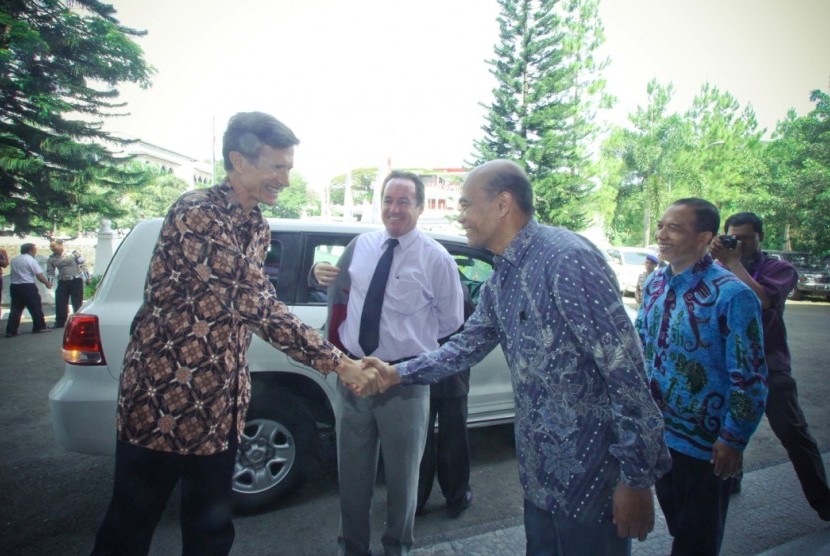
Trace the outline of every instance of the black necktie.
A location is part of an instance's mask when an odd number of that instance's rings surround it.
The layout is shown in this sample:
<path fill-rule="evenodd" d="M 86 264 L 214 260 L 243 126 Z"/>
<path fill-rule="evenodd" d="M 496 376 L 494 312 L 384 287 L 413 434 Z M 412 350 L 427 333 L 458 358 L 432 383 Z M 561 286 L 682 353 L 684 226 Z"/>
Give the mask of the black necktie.
<path fill-rule="evenodd" d="M 380 258 L 374 272 L 367 292 L 361 317 L 359 332 L 359 343 L 365 355 L 369 355 L 376 350 L 379 344 L 379 330 L 382 306 L 387 283 L 392 262 L 394 249 L 399 243 L 398 239 L 390 238 L 385 242 L 387 246 L 385 251 Z"/>

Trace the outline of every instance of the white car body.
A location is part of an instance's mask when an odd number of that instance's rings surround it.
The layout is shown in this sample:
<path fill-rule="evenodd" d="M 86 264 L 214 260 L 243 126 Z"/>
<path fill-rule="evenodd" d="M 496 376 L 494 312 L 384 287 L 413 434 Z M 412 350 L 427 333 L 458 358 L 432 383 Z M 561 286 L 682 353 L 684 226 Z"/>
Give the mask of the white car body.
<path fill-rule="evenodd" d="M 54 432 L 60 445 L 71 451 L 95 454 L 113 454 L 115 445 L 115 414 L 121 365 L 128 341 L 131 322 L 141 303 L 149 263 L 162 223 L 161 219 L 140 222 L 124 240 L 115 254 L 93 298 L 84 305 L 78 316 L 94 315 L 97 319 L 104 362 L 79 360 L 75 351 L 64 349 L 66 362 L 64 374 L 49 393 L 49 404 Z M 294 483 L 297 479 L 285 480 L 302 473 L 301 451 L 313 451 L 313 439 L 298 436 L 310 436 L 310 429 L 321 435 L 333 432 L 337 377 L 332 373 L 326 376 L 289 358 L 255 335 L 248 352 L 248 363 L 252 378 L 252 401 L 247 423 L 251 425 L 251 438 L 244 437 L 239 452 L 250 455 L 251 461 L 263 457 L 275 460 L 270 472 L 259 467 L 255 474 L 244 461 L 237 466 L 234 489 L 241 496 L 261 494 L 279 483 Z M 271 220 L 272 246 L 278 241 L 282 260 L 272 279 L 278 281 L 277 292 L 295 300 L 285 304 L 309 326 L 322 330 L 327 317 L 326 303 L 310 301 L 312 292 L 305 281 L 310 265 L 308 245 L 315 240 L 327 245 L 336 241 L 339 245 L 327 250 L 335 252 L 357 234 L 378 228 L 351 224 L 331 224 L 294 220 Z M 497 348 L 472 369 L 468 402 L 470 426 L 482 426 L 513 421 L 514 401 L 509 371 L 501 350 Z M 464 236 L 429 234 L 446 245 L 460 264 L 475 260 L 478 270 L 492 270 L 492 255 L 483 250 L 468 248 Z M 255 437 L 264 438 L 270 446 L 267 455 L 256 451 L 260 449 L 249 441 Z M 260 505 L 266 497 L 247 496 L 257 501 L 250 506 Z M 309 422 L 301 424 L 298 414 Z M 459 267 L 469 273 L 472 267 Z"/>
<path fill-rule="evenodd" d="M 620 291 L 624 294 L 630 293 L 633 294 L 636 288 L 637 280 L 641 273 L 645 271 L 644 263 L 647 255 L 652 255 L 657 256 L 656 252 L 648 248 L 630 247 L 611 247 L 604 250 L 607 259 L 612 269 L 615 273 L 620 287 Z"/>

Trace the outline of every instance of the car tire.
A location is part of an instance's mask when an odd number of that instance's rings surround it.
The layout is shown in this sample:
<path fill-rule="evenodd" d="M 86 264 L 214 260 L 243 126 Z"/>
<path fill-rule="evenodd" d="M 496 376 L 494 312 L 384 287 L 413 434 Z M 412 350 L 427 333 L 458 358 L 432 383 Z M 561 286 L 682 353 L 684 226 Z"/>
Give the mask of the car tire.
<path fill-rule="evenodd" d="M 291 396 L 276 396 L 268 401 L 268 405 L 258 404 L 252 406 L 249 412 L 237 454 L 232 483 L 235 510 L 242 513 L 255 512 L 271 505 L 297 487 L 312 470 L 317 461 L 315 434 L 316 427 L 312 415 L 303 403 Z"/>
<path fill-rule="evenodd" d="M 796 288 L 793 288 L 788 296 L 788 298 L 793 300 L 796 301 L 803 300 L 804 296 L 803 292 L 802 292 Z"/>

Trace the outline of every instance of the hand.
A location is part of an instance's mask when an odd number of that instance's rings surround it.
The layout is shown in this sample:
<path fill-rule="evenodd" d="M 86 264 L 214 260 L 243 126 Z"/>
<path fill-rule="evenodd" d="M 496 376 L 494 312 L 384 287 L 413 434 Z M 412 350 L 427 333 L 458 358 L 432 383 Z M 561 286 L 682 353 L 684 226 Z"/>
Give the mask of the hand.
<path fill-rule="evenodd" d="M 375 357 L 363 357 L 362 362 L 364 368 L 373 368 L 377 370 L 381 378 L 380 385 L 380 393 L 385 392 L 389 388 L 401 382 L 400 376 L 399 376 L 395 367 L 388 364 Z"/>
<path fill-rule="evenodd" d="M 367 396 L 375 394 L 379 392 L 382 378 L 379 372 L 373 367 L 366 368 L 357 361 L 344 356 L 341 361 L 336 371 L 342 381 L 354 394 L 362 396 Z"/>
<path fill-rule="evenodd" d="M 734 249 L 731 249 L 724 247 L 719 238 L 716 236 L 709 245 L 709 249 L 711 256 L 719 261 L 729 269 L 732 265 L 740 261 L 741 255 L 741 244 L 740 240 Z"/>
<path fill-rule="evenodd" d="M 617 527 L 617 535 L 621 538 L 636 538 L 640 541 L 644 541 L 649 533 L 654 529 L 655 519 L 654 506 L 651 488 L 633 488 L 619 482 L 613 494 L 613 522 Z"/>
<path fill-rule="evenodd" d="M 335 279 L 338 275 L 340 271 L 339 267 L 338 267 L 326 262 L 318 262 L 313 267 L 313 275 L 316 281 L 322 286 L 328 287 Z"/>
<path fill-rule="evenodd" d="M 714 474 L 721 479 L 726 480 L 736 477 L 741 473 L 743 453 L 736 449 L 731 447 L 720 441 L 716 441 L 713 447 L 713 457 L 711 461 L 714 465 Z"/>

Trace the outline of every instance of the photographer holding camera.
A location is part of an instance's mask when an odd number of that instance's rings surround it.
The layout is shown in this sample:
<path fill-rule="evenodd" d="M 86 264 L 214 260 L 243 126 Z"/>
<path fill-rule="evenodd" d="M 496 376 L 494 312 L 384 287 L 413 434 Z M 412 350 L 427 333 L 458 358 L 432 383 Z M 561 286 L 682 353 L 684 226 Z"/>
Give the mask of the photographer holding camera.
<path fill-rule="evenodd" d="M 783 315 L 787 295 L 796 284 L 798 277 L 796 270 L 789 262 L 770 258 L 759 248 L 764 237 L 762 220 L 752 212 L 742 212 L 728 217 L 724 226 L 726 234 L 714 239 L 710 247 L 711 255 L 755 292 L 761 303 L 765 353 L 768 369 L 767 387 L 769 391 L 765 413 L 772 429 L 786 450 L 795 470 L 807 500 L 822 520 L 830 521 L 830 491 L 821 455 L 816 442 L 809 432 L 805 417 L 798 403 L 796 382 L 791 373 L 791 361 Z M 740 477 L 733 484 L 733 492 L 740 492 Z"/>

